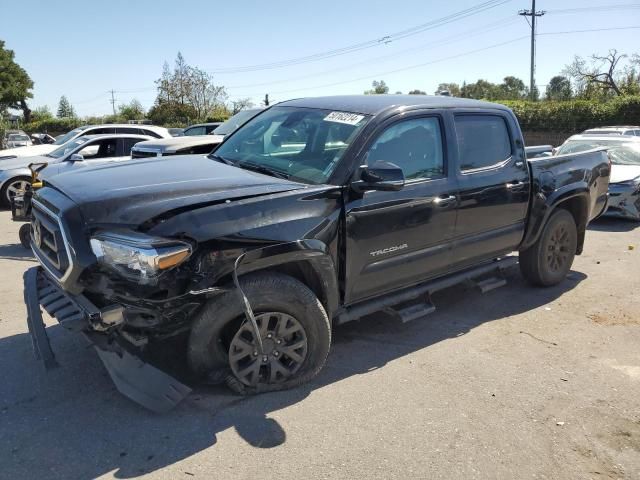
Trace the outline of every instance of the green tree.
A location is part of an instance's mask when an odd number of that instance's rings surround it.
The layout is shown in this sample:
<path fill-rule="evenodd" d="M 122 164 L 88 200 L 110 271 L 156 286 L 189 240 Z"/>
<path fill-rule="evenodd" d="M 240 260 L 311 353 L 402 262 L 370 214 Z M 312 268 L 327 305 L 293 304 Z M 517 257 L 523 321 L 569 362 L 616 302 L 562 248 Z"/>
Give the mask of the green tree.
<path fill-rule="evenodd" d="M 167 62 L 164 63 L 161 77 L 155 82 L 158 91 L 153 110 L 154 115 L 158 118 L 168 119 L 177 119 L 187 118 L 191 121 L 195 120 L 204 121 L 224 106 L 228 96 L 224 87 L 215 84 L 211 75 L 197 67 L 188 65 L 182 54 L 178 52 L 172 71 Z M 175 110 L 175 115 L 171 114 L 171 109 Z M 175 123 L 173 120 L 168 123 Z"/>
<path fill-rule="evenodd" d="M 372 83 L 372 89 L 364 92 L 366 94 L 388 94 L 389 92 L 389 88 L 386 84 L 384 80 L 376 81 L 375 79 Z"/>
<path fill-rule="evenodd" d="M 408 92 L 409 95 L 426 95 L 426 92 L 418 89 L 415 89 Z"/>
<path fill-rule="evenodd" d="M 508 76 L 503 79 L 503 82 L 499 85 L 494 93 L 495 97 L 487 97 L 492 99 L 515 100 L 528 98 L 528 90 L 522 80 L 513 76 Z"/>
<path fill-rule="evenodd" d="M 499 86 L 486 80 L 480 79 L 474 83 L 464 84 L 460 93 L 463 98 L 483 99 L 494 99 L 498 97 Z"/>
<path fill-rule="evenodd" d="M 571 99 L 573 95 L 572 87 L 570 80 L 565 76 L 557 75 L 551 78 L 546 88 L 545 98 L 548 100 L 562 101 Z"/>
<path fill-rule="evenodd" d="M 141 103 L 136 99 L 132 99 L 128 104 L 124 104 L 119 106 L 118 110 L 119 112 L 119 116 L 126 120 L 137 120 L 145 118 L 145 111 Z"/>
<path fill-rule="evenodd" d="M 31 117 L 31 121 L 35 122 L 38 121 L 49 120 L 55 117 L 54 116 L 47 105 L 43 105 L 45 106 L 40 106 L 36 108 L 32 111 Z"/>
<path fill-rule="evenodd" d="M 0 114 L 5 113 L 8 108 L 22 110 L 24 119 L 27 123 L 31 121 L 31 111 L 27 104 L 27 99 L 32 98 L 33 82 L 25 70 L 14 61 L 14 51 L 5 48 L 5 42 L 0 39 Z"/>
<path fill-rule="evenodd" d="M 75 118 L 75 112 L 73 107 L 69 101 L 66 96 L 62 95 L 60 99 L 57 111 L 57 118 Z"/>
<path fill-rule="evenodd" d="M 448 91 L 451 96 L 457 97 L 461 96 L 461 90 L 460 86 L 456 83 L 440 83 L 434 93 L 437 94 L 444 91 Z"/>

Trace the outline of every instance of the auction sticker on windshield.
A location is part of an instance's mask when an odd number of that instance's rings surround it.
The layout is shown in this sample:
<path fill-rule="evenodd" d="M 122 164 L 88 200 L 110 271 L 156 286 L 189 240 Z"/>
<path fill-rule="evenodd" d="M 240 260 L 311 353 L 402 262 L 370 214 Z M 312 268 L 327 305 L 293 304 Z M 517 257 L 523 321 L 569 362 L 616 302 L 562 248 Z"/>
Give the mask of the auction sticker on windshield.
<path fill-rule="evenodd" d="M 359 123 L 365 116 L 352 113 L 334 111 L 327 115 L 324 119 L 324 121 L 336 122 L 351 125 L 355 125 Z"/>

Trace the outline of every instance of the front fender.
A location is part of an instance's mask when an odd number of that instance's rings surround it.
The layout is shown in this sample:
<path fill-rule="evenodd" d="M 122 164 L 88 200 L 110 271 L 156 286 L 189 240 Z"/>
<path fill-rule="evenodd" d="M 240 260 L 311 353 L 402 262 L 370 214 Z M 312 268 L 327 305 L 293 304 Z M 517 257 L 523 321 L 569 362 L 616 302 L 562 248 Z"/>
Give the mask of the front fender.
<path fill-rule="evenodd" d="M 18 168 L 2 171 L 0 173 L 0 190 L 6 182 L 17 177 L 27 177 L 31 178 L 32 174 L 28 167 Z M 2 166 L 0 162 L 0 167 Z"/>
<path fill-rule="evenodd" d="M 328 247 L 324 242 L 316 239 L 303 239 L 292 242 L 282 243 L 248 251 L 241 256 L 237 268 L 237 274 L 241 275 L 255 271 L 276 267 L 284 266 L 291 263 L 306 262 L 310 267 L 322 291 L 323 298 L 319 299 L 325 303 L 329 317 L 338 309 L 339 293 L 336 269 Z"/>

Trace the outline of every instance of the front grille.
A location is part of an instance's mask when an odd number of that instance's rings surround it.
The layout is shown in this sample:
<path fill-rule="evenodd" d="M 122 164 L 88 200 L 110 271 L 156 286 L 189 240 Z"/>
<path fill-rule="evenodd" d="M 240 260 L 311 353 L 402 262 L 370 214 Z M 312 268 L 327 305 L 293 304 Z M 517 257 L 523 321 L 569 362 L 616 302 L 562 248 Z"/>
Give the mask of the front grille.
<path fill-rule="evenodd" d="M 31 226 L 31 231 L 32 247 L 39 258 L 43 262 L 44 266 L 53 271 L 56 276 L 60 277 L 65 273 L 69 266 L 69 259 L 64 241 L 64 236 L 57 218 L 34 202 L 32 211 L 33 215 Z"/>

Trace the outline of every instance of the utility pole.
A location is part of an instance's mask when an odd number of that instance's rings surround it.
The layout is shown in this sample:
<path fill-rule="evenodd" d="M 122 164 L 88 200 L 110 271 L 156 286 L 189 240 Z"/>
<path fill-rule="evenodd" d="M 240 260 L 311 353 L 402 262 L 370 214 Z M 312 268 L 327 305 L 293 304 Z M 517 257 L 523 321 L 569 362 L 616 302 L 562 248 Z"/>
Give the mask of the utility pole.
<path fill-rule="evenodd" d="M 113 113 L 114 117 L 116 115 L 115 102 L 116 100 L 114 96 L 115 91 L 112 89 L 111 91 L 110 89 L 111 97 L 110 103 L 112 104 Z"/>
<path fill-rule="evenodd" d="M 547 12 L 543 11 L 536 11 L 536 0 L 532 0 L 532 5 L 531 10 L 521 10 L 517 13 L 524 17 L 528 21 L 527 17 L 531 17 L 530 27 L 531 25 L 531 54 L 530 77 L 530 92 L 531 100 L 535 101 L 535 51 L 536 17 L 541 17 Z"/>

